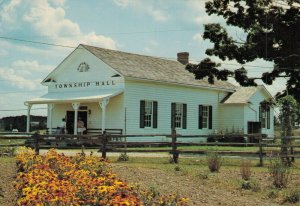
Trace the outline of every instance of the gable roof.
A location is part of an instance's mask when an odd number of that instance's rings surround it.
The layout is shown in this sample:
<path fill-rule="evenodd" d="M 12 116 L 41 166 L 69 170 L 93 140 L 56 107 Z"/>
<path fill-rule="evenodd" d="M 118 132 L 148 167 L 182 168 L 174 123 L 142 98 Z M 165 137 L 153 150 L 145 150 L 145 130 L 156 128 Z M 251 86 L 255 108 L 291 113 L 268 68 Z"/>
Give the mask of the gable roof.
<path fill-rule="evenodd" d="M 251 87 L 237 87 L 235 92 L 230 94 L 223 99 L 221 103 L 226 104 L 247 104 L 250 100 L 250 99 L 257 91 L 262 89 L 265 90 L 265 91 L 270 98 L 272 98 L 272 96 L 271 95 L 263 85 L 259 85 L 261 86 Z"/>
<path fill-rule="evenodd" d="M 113 50 L 105 49 L 97 47 L 85 45 L 78 45 L 81 46 L 93 54 L 98 58 L 122 75 L 126 78 L 134 78 L 144 80 L 155 81 L 178 84 L 195 86 L 218 89 L 232 91 L 233 91 L 237 88 L 229 82 L 215 80 L 214 84 L 210 84 L 207 80 L 195 80 L 194 74 L 193 74 L 186 70 L 184 65 L 177 61 L 161 58 L 130 53 Z"/>

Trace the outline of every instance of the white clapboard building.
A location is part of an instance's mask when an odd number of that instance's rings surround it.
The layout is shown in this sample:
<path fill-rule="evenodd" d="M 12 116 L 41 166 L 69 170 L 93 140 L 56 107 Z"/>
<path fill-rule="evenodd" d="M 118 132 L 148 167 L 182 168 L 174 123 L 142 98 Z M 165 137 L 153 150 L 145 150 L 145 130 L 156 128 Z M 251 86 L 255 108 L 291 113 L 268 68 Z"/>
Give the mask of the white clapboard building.
<path fill-rule="evenodd" d="M 205 80 L 195 80 L 194 75 L 186 70 L 184 65 L 188 63 L 188 52 L 177 53 L 178 61 L 105 49 L 86 45 L 80 45 L 57 66 L 41 83 L 48 88 L 48 93 L 38 98 L 29 100 L 24 103 L 28 106 L 28 120 L 27 129 L 29 133 L 30 109 L 37 104 L 48 104 L 48 118 L 47 125 L 50 130 L 59 126 L 62 118 L 66 118 L 67 132 L 76 135 L 77 118 L 81 117 L 87 129 L 84 133 L 89 133 L 93 131 L 118 131 L 123 134 L 163 134 L 170 133 L 173 125 L 179 134 L 188 135 L 207 134 L 231 132 L 237 132 L 245 134 L 258 132 L 261 124 L 261 131 L 270 137 L 274 136 L 273 109 L 262 109 L 259 103 L 272 97 L 264 86 L 252 87 L 237 87 L 227 82 L 216 80 L 214 84 L 210 84 Z"/>

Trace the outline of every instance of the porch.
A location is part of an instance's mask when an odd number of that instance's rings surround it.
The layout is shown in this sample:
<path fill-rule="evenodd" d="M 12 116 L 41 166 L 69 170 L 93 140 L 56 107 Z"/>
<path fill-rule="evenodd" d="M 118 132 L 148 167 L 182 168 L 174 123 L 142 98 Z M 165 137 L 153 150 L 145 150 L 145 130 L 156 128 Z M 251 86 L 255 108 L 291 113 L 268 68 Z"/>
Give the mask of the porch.
<path fill-rule="evenodd" d="M 57 129 L 62 127 L 63 123 L 67 134 L 72 134 L 76 135 L 81 133 L 77 130 L 80 126 L 79 119 L 83 122 L 84 128 L 83 134 L 101 134 L 105 131 L 109 131 L 117 134 L 121 134 L 123 129 L 120 119 L 116 113 L 122 113 L 122 102 L 123 95 L 119 95 L 124 92 L 121 90 L 102 90 L 104 91 L 84 92 L 56 93 L 49 93 L 41 97 L 25 102 L 27 109 L 27 119 L 26 132 L 30 132 L 30 112 L 33 105 L 40 104 L 47 104 L 48 108 L 47 126 L 48 130 L 48 134 L 53 134 L 57 133 Z M 117 122 L 117 125 L 112 125 L 112 122 Z M 61 120 L 64 119 L 65 123 Z"/>

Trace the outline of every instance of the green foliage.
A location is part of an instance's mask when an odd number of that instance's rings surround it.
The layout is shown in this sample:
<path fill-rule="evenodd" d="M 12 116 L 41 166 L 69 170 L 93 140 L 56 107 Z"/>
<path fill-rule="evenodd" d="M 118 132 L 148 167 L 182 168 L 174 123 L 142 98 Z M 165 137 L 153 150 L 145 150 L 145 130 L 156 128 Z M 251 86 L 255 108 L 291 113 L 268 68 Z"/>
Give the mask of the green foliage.
<path fill-rule="evenodd" d="M 219 172 L 221 165 L 222 159 L 220 155 L 215 151 L 209 151 L 207 154 L 207 161 L 208 167 L 211 172 Z"/>
<path fill-rule="evenodd" d="M 274 63 L 274 68 L 272 71 L 263 73 L 261 77 L 255 77 L 261 79 L 266 84 L 271 85 L 276 78 L 283 76 L 288 78 L 286 91 L 281 95 L 288 93 L 292 95 L 300 102 L 300 57 L 300 50 L 299 52 L 300 42 L 299 32 L 300 22 L 300 10 L 298 4 L 293 4 L 296 0 L 286 1 L 282 4 L 274 4 L 274 1 L 266 0 L 249 1 L 239 0 L 230 0 L 226 1 L 216 0 L 206 1 L 206 12 L 210 15 L 217 15 L 224 18 L 228 26 L 239 27 L 246 35 L 234 36 L 230 36 L 226 28 L 217 23 L 212 23 L 204 25 L 203 39 L 210 40 L 214 47 L 206 49 L 206 55 L 219 57 L 222 61 L 229 60 L 235 60 L 242 65 L 248 62 L 251 62 L 257 59 L 262 59 Z M 220 65 L 208 58 L 201 61 L 198 65 L 188 65 L 187 69 L 195 74 L 196 79 L 202 79 L 207 77 L 210 83 L 214 83 L 214 77 L 221 80 L 225 80 L 232 75 L 241 86 L 251 86 L 256 85 L 255 78 L 249 78 L 246 69 L 242 66 L 233 72 L 228 70 L 220 69 Z"/>
<path fill-rule="evenodd" d="M 251 186 L 250 181 L 247 181 L 245 180 L 241 182 L 241 188 L 246 190 L 250 190 L 251 188 Z"/>
<path fill-rule="evenodd" d="M 279 157 L 277 157 L 270 160 L 269 171 L 270 174 L 273 181 L 273 185 L 277 188 L 286 188 L 288 183 L 290 173 L 290 169 L 284 162 L 283 163 Z"/>
<path fill-rule="evenodd" d="M 294 204 L 299 202 L 300 200 L 300 190 L 298 189 L 291 189 L 293 190 L 289 190 L 284 193 L 284 195 L 283 202 L 286 203 L 286 202 Z"/>
<path fill-rule="evenodd" d="M 117 160 L 119 162 L 129 161 L 129 156 L 125 153 L 121 153 Z"/>
<path fill-rule="evenodd" d="M 242 179 L 246 181 L 250 180 L 251 174 L 251 162 L 248 160 L 242 160 L 241 163 L 240 167 L 240 171 Z"/>
<path fill-rule="evenodd" d="M 294 124 L 298 110 L 298 104 L 294 97 L 290 95 L 278 99 L 278 105 L 280 109 L 280 116 L 279 116 L 282 128 L 282 135 L 287 136 L 291 136 L 292 134 L 292 125 L 294 125 Z"/>
<path fill-rule="evenodd" d="M 4 128 L 6 131 L 10 131 L 13 129 L 18 129 L 19 132 L 25 132 L 26 130 L 26 126 L 27 116 L 23 115 L 21 116 L 15 116 L 5 117 L 1 119 L 3 123 L 4 127 Z M 46 129 L 47 126 L 46 125 L 47 117 L 30 115 L 31 122 L 39 122 L 39 124 L 34 126 L 32 124 L 31 128 L 31 131 L 35 130 Z"/>
<path fill-rule="evenodd" d="M 274 199 L 278 197 L 278 191 L 273 189 L 269 191 L 268 190 L 267 197 L 269 197 L 267 198 Z"/>
<path fill-rule="evenodd" d="M 206 172 L 201 172 L 199 175 L 199 177 L 201 180 L 205 180 L 209 179 L 209 174 Z"/>
<path fill-rule="evenodd" d="M 241 188 L 245 190 L 250 190 L 254 192 L 257 192 L 261 190 L 261 189 L 258 183 L 255 181 L 254 180 L 250 181 L 246 180 L 242 180 L 241 183 Z"/>
<path fill-rule="evenodd" d="M 177 164 L 174 168 L 175 171 L 180 171 L 181 169 Z"/>
<path fill-rule="evenodd" d="M 16 148 L 14 147 L 4 147 L 0 148 L 0 156 L 14 156 L 15 154 L 15 152 Z"/>

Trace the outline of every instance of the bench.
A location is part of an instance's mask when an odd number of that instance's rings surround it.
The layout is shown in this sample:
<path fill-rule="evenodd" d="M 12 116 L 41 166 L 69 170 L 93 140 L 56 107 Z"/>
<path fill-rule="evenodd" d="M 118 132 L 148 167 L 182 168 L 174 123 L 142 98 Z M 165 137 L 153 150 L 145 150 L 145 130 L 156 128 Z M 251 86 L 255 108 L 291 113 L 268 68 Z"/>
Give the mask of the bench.
<path fill-rule="evenodd" d="M 100 128 L 87 128 L 87 134 L 90 135 L 95 135 L 102 134 L 102 129 Z M 105 130 L 107 134 L 116 135 L 122 135 L 123 131 L 122 129 L 107 129 Z M 122 141 L 122 138 L 114 138 L 113 141 Z"/>

